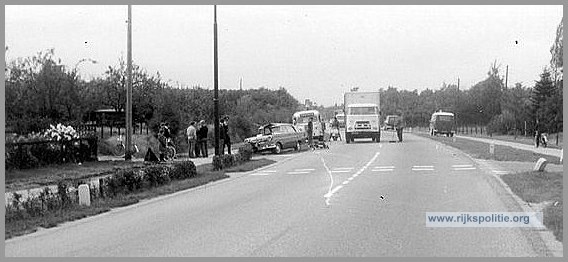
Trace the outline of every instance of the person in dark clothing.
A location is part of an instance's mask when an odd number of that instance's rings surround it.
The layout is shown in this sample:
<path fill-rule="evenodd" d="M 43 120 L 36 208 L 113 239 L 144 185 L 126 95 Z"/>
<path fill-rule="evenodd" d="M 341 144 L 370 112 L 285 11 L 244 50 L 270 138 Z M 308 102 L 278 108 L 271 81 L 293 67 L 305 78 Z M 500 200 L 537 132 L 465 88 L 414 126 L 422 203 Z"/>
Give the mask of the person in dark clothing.
<path fill-rule="evenodd" d="M 313 149 L 314 149 L 313 144 L 313 118 L 310 118 L 308 123 L 307 126 L 306 130 L 308 139 L 308 146 Z"/>
<path fill-rule="evenodd" d="M 198 146 L 200 149 L 201 157 L 208 157 L 208 152 L 207 145 L 208 139 L 207 141 L 208 132 L 208 128 L 204 120 L 199 121 L 200 127 L 198 131 Z"/>
<path fill-rule="evenodd" d="M 163 162 L 164 160 L 167 145 L 166 136 L 165 138 L 163 129 L 161 129 L 158 134 L 159 150 L 159 161 Z"/>
<path fill-rule="evenodd" d="M 401 117 L 396 118 L 395 127 L 398 138 L 398 141 L 401 142 L 403 141 L 403 134 L 404 122 L 401 115 Z"/>
<path fill-rule="evenodd" d="M 231 143 L 230 139 L 228 123 L 229 119 L 227 116 L 224 120 L 223 125 L 224 126 L 220 129 L 223 130 L 224 135 L 222 149 L 223 155 L 225 146 L 227 146 L 227 153 L 230 154 L 231 154 Z"/>

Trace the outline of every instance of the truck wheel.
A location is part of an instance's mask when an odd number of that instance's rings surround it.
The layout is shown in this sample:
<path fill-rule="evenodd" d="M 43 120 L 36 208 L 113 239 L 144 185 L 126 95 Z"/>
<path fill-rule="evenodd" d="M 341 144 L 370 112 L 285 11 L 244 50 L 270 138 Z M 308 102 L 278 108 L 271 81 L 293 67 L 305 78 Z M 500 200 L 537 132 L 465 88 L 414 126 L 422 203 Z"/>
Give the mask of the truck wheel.
<path fill-rule="evenodd" d="M 351 138 L 349 134 L 347 132 L 345 135 L 345 140 L 348 145 L 351 141 Z"/>
<path fill-rule="evenodd" d="M 379 143 L 380 141 L 380 133 L 379 133 L 376 138 L 376 142 Z"/>

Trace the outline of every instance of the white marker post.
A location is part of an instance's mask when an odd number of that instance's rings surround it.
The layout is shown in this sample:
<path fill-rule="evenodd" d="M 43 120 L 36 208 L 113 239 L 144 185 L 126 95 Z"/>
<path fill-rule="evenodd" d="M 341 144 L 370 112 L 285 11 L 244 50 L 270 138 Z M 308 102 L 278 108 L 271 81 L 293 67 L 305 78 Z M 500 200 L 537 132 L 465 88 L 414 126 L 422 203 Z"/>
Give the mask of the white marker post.
<path fill-rule="evenodd" d="M 490 145 L 489 146 L 489 151 L 492 156 L 493 156 L 495 152 L 494 153 L 495 149 L 495 146 L 494 141 L 491 141 Z"/>
<path fill-rule="evenodd" d="M 560 155 L 560 161 L 562 164 L 563 160 L 563 150 L 562 148 Z"/>
<path fill-rule="evenodd" d="M 85 184 L 81 184 L 78 188 L 78 190 L 79 204 L 82 205 L 90 206 L 90 193 L 89 186 Z"/>

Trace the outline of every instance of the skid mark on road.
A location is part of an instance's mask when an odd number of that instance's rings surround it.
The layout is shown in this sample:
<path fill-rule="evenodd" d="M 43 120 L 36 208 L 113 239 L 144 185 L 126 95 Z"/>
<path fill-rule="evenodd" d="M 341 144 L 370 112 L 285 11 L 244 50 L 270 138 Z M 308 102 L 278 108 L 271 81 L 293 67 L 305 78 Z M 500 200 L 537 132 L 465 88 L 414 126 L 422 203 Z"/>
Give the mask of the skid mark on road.
<path fill-rule="evenodd" d="M 369 162 L 354 174 L 342 183 L 342 185 L 339 185 L 332 189 L 333 185 L 333 179 L 332 172 L 327 166 L 324 159 L 322 157 L 321 159 L 331 179 L 330 190 L 324 196 L 327 205 L 329 206 L 330 204 L 329 202 L 332 196 L 342 188 L 343 188 L 343 185 L 347 185 L 349 183 L 357 177 L 369 167 L 376 159 L 379 156 L 380 152 L 377 152 Z"/>

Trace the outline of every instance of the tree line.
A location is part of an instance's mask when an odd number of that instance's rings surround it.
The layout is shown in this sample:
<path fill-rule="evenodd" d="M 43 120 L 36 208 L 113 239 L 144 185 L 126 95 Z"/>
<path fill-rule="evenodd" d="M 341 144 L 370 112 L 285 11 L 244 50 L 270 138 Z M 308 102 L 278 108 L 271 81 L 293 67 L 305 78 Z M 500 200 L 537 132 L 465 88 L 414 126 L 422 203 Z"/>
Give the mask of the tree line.
<path fill-rule="evenodd" d="M 126 63 L 122 58 L 117 66 L 109 66 L 102 77 L 88 81 L 82 80 L 76 70 L 67 68 L 55 55 L 55 50 L 50 49 L 27 58 L 18 58 L 6 64 L 5 78 L 6 94 L 6 126 L 9 131 L 20 134 L 40 131 L 55 123 L 62 123 L 75 125 L 90 121 L 95 110 L 111 108 L 123 112 L 126 101 Z M 133 65 L 133 120 L 137 123 L 146 123 L 156 132 L 161 122 L 168 122 L 173 132 L 182 134 L 191 121 L 205 120 L 208 124 L 213 125 L 213 90 L 200 87 L 176 88 L 162 79 L 159 72 L 153 76 L 137 65 Z M 219 89 L 219 111 L 222 116 L 229 116 L 232 135 L 238 141 L 255 134 L 257 126 L 271 121 L 280 122 L 290 122 L 292 114 L 300 108 L 299 102 L 283 87 L 276 89 L 263 88 L 244 90 Z"/>
<path fill-rule="evenodd" d="M 396 114 L 403 115 L 408 126 L 427 126 L 432 113 L 439 110 L 454 112 L 458 125 L 474 125 L 487 126 L 490 132 L 516 134 L 526 129 L 531 133 L 538 128 L 542 131 L 551 133 L 562 132 L 562 104 L 563 82 L 562 35 L 562 21 L 557 28 L 556 38 L 550 50 L 551 60 L 550 65 L 544 68 L 539 80 L 531 87 L 517 83 L 512 87 L 505 86 L 500 66 L 496 61 L 491 64 L 486 78 L 468 89 L 460 88 L 454 84 L 443 84 L 439 90 L 408 91 L 390 87 L 380 89 L 382 115 Z M 98 109 L 111 108 L 120 111 L 124 110 L 126 102 L 126 62 L 120 58 L 118 66 L 109 66 L 103 76 L 90 81 L 82 80 L 75 68 L 71 69 L 63 65 L 55 56 L 55 50 L 51 49 L 26 58 L 19 58 L 6 63 L 5 79 L 6 95 L 6 126 L 8 130 L 21 134 L 42 130 L 55 123 L 78 123 L 89 121 L 90 113 Z M 137 65 L 133 65 L 133 118 L 135 122 L 148 124 L 156 132 L 160 122 L 168 122 L 175 133 L 186 128 L 190 121 L 206 120 L 208 124 L 213 124 L 213 91 L 202 87 L 176 88 L 163 80 L 158 72 L 153 76 Z M 230 127 L 237 142 L 255 133 L 258 125 L 269 122 L 290 122 L 292 114 L 296 111 L 306 109 L 283 86 L 275 90 L 264 88 L 244 90 L 233 90 L 219 89 L 219 112 L 230 117 Z M 325 117 L 330 118 L 339 107 L 319 107 Z"/>

